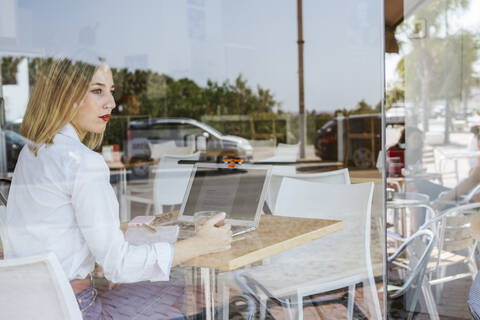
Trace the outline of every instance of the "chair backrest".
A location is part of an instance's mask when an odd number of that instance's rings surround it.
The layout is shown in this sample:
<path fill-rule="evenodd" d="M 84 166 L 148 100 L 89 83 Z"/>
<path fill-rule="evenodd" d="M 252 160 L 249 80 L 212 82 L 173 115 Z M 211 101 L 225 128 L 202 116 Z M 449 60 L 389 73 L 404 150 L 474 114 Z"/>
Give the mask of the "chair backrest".
<path fill-rule="evenodd" d="M 371 214 L 374 186 L 373 182 L 357 184 L 326 184 L 285 177 L 279 191 L 275 214 L 283 216 L 290 216 L 306 218 L 317 218 L 341 220 L 345 223 L 342 230 L 320 239 L 307 243 L 304 247 L 320 246 L 325 250 L 334 250 L 340 260 L 346 258 L 356 263 L 355 269 L 369 277 L 373 277 L 370 246 L 371 232 Z M 383 261 L 378 261 L 380 268 Z"/>
<path fill-rule="evenodd" d="M 280 187 L 284 178 L 287 177 L 306 181 L 330 184 L 350 184 L 350 179 L 348 169 L 342 169 L 319 173 L 301 174 L 295 174 L 295 166 L 273 166 L 272 170 L 272 174 L 269 186 L 266 200 L 270 210 L 274 213 Z"/>
<path fill-rule="evenodd" d="M 47 254 L 14 259 L 0 260 L 0 313 L 2 319 L 31 320 L 29 319 L 62 320 L 66 319 L 79 320 L 83 318 L 72 289 L 65 275 L 61 266 L 56 257 L 52 252 Z"/>
<path fill-rule="evenodd" d="M 469 214 L 467 215 L 460 213 L 459 215 L 453 216 L 446 216 L 441 228 L 440 231 L 441 240 L 442 244 L 441 243 L 442 250 L 451 251 L 456 251 L 465 249 L 470 248 L 475 245 L 475 239 L 471 235 L 471 228 L 470 228 L 473 215 Z"/>
<path fill-rule="evenodd" d="M 419 294 L 422 287 L 422 283 L 425 279 L 425 272 L 433 249 L 435 245 L 435 234 L 430 230 L 427 229 L 423 230 L 419 230 L 414 234 L 403 242 L 400 246 L 388 259 L 389 264 L 399 266 L 402 270 L 407 272 L 406 278 L 402 285 L 393 291 L 389 292 L 389 298 L 397 298 L 405 295 L 407 298 L 407 305 L 405 306 L 405 310 L 414 310 L 418 301 Z M 408 266 L 395 261 L 403 252 L 407 252 L 409 262 Z"/>
<path fill-rule="evenodd" d="M 178 164 L 178 161 L 183 160 L 198 160 L 201 153 L 196 153 L 189 155 L 164 155 L 158 165 L 153 168 L 154 175 L 153 192 L 154 203 L 155 209 L 155 213 L 163 213 L 163 206 L 181 204 L 183 200 L 186 191 L 193 167 L 193 164 Z"/>
<path fill-rule="evenodd" d="M 450 251 L 455 251 L 467 248 L 475 244 L 475 241 L 472 236 L 470 228 L 471 222 L 475 215 L 473 213 L 480 210 L 480 202 L 475 202 L 459 205 L 445 210 L 431 219 L 426 221 L 420 228 L 421 230 L 430 229 L 437 233 L 437 239 L 439 243 L 439 249 Z"/>
<path fill-rule="evenodd" d="M 432 229 L 437 234 L 437 246 L 440 253 L 443 250 L 449 251 L 468 250 L 470 255 L 473 255 L 476 247 L 477 242 L 472 236 L 470 226 L 471 226 L 471 222 L 475 215 L 471 213 L 480 210 L 480 202 L 459 205 L 446 210 L 423 224 L 420 228 L 420 230 Z M 438 255 L 437 262 L 437 267 L 440 262 L 441 255 Z"/>

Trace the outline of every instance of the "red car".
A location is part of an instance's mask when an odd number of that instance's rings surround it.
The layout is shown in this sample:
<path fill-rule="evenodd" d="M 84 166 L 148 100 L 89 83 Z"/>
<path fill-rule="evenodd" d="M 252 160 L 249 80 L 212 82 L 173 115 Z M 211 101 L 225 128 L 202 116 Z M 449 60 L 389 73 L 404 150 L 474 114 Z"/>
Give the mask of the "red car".
<path fill-rule="evenodd" d="M 382 147 L 381 142 L 382 127 L 381 114 L 361 114 L 341 118 L 337 118 L 326 123 L 322 128 L 317 131 L 317 137 L 315 145 L 315 154 L 323 160 L 332 161 L 343 161 L 347 147 L 347 127 L 349 132 L 348 159 L 349 164 L 359 168 L 370 168 L 375 166 L 376 161 L 378 154 Z M 340 132 L 342 139 L 337 139 Z"/>

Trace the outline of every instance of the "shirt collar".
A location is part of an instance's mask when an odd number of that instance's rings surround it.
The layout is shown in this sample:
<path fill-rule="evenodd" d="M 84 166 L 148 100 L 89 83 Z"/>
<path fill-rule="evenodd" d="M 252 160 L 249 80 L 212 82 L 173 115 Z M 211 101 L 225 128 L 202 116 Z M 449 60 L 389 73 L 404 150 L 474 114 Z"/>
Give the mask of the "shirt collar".
<path fill-rule="evenodd" d="M 81 142 L 81 141 L 74 127 L 69 123 L 66 123 L 68 124 L 57 133 L 71 138 L 77 141 Z"/>

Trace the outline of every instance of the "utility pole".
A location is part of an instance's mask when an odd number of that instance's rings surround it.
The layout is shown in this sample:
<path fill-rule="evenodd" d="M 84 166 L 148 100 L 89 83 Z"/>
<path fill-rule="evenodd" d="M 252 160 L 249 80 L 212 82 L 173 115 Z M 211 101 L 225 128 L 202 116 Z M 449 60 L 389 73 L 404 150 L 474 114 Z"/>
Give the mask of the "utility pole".
<path fill-rule="evenodd" d="M 305 160 L 306 154 L 306 119 L 304 97 L 304 77 L 303 54 L 303 48 L 304 44 L 303 35 L 303 7 L 302 0 L 297 0 L 297 20 L 298 38 L 297 42 L 298 46 L 298 66 L 299 88 L 299 125 L 300 147 L 300 158 Z"/>

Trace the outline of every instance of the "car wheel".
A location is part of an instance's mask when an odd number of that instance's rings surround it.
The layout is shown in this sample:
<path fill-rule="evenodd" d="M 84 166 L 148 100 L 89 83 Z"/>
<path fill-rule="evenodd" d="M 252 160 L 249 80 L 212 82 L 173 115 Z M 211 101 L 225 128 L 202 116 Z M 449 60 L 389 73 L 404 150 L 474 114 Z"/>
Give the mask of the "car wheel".
<path fill-rule="evenodd" d="M 364 169 L 372 167 L 373 163 L 372 162 L 371 155 L 371 151 L 368 149 L 364 147 L 360 147 L 355 150 L 353 154 L 353 162 L 354 166 L 360 168 Z"/>

